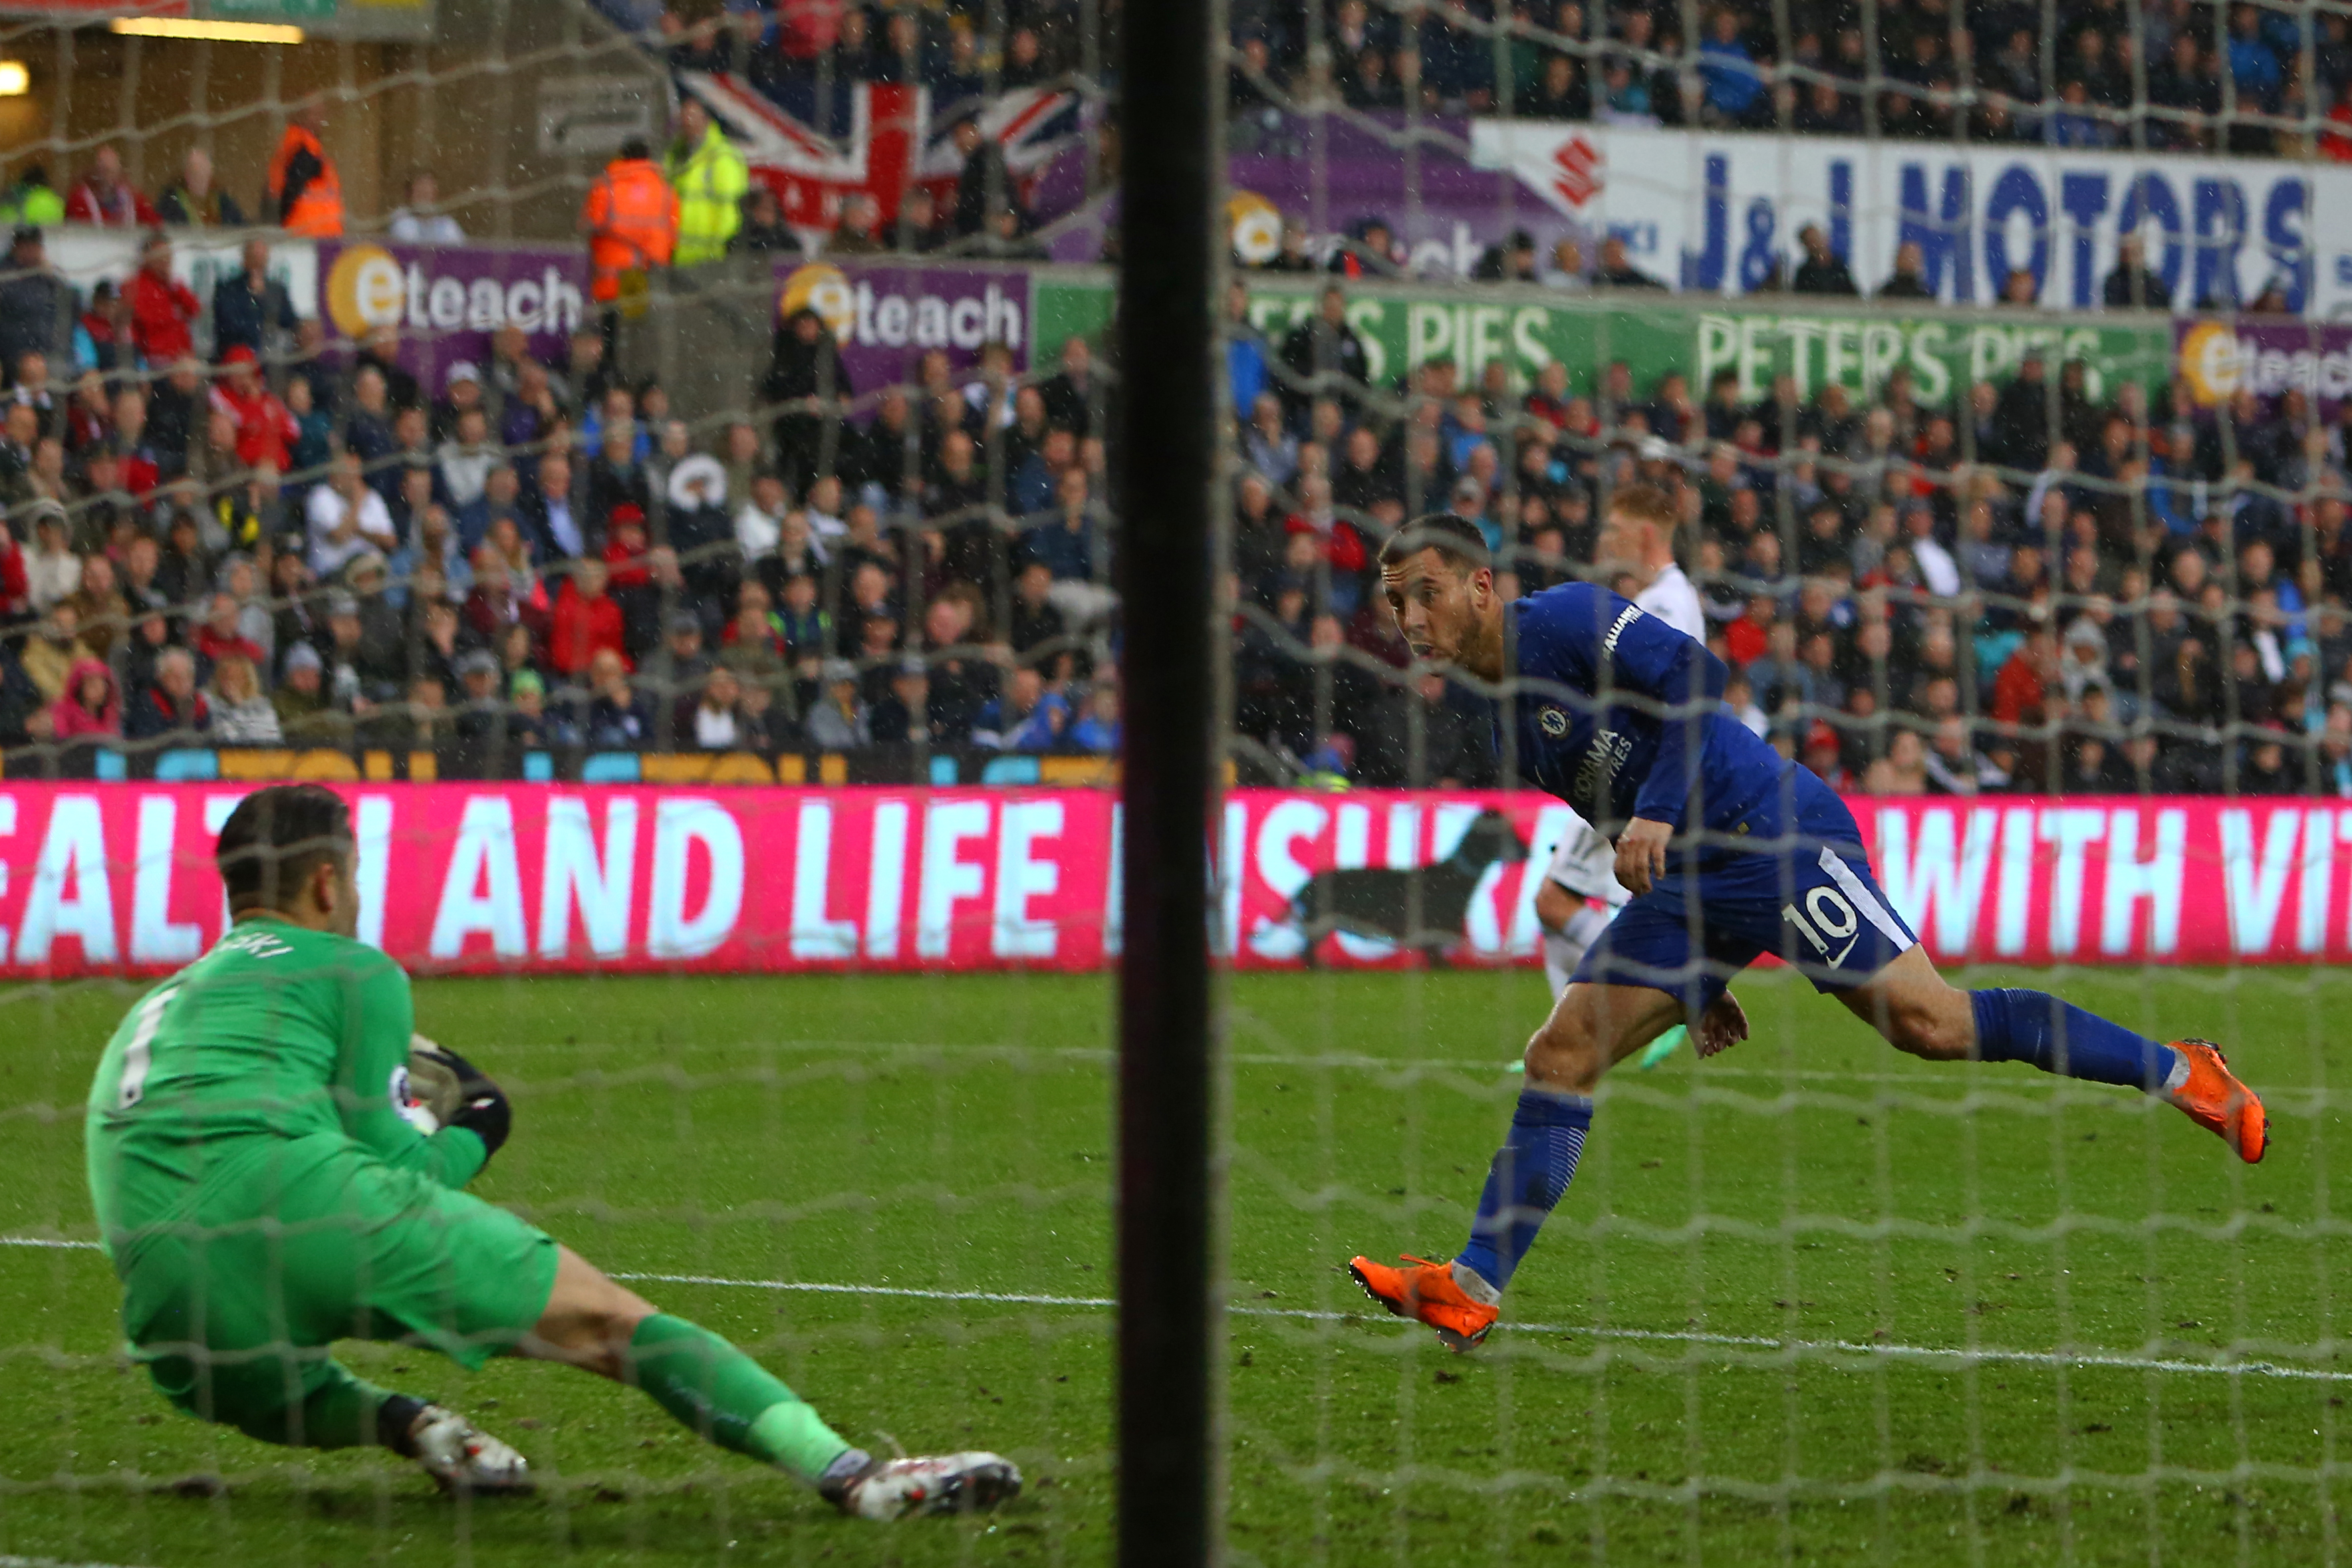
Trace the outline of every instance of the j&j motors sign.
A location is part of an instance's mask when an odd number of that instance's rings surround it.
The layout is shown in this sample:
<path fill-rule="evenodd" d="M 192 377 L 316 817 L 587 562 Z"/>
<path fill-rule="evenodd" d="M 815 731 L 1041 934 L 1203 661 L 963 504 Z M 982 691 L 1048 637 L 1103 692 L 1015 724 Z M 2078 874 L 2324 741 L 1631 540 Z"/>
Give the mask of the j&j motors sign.
<path fill-rule="evenodd" d="M 1805 224 L 1820 224 L 1867 293 L 1885 281 L 1900 244 L 1919 245 L 1927 280 L 1943 300 L 1991 304 L 2012 268 L 2029 270 L 2046 306 L 2095 307 L 2122 235 L 2137 232 L 2182 311 L 2203 300 L 2246 301 L 2276 281 L 2293 310 L 2329 315 L 2352 298 L 2352 170 L 2291 163 L 1755 135 L 1716 135 L 1525 121 L 1474 121 L 1472 159 L 1482 167 L 1507 169 L 1561 212 L 1624 238 L 1636 262 L 1662 280 L 1686 289 L 1741 294 L 1761 283 L 1776 260 L 1790 269 L 1801 257 L 1796 235 Z"/>

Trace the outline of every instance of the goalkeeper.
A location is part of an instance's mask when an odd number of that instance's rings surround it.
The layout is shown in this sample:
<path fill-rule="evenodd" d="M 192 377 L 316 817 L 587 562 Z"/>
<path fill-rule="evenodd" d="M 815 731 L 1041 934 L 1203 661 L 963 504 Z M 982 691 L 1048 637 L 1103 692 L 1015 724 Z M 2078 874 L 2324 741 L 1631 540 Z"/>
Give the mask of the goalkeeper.
<path fill-rule="evenodd" d="M 376 1444 L 415 1459 L 446 1489 L 488 1492 L 525 1490 L 530 1480 L 523 1457 L 451 1411 L 362 1382 L 328 1353 L 336 1339 L 398 1340 L 427 1345 L 472 1370 L 498 1353 L 555 1361 L 639 1387 L 698 1434 L 807 1481 L 846 1513 L 877 1520 L 992 1505 L 1019 1489 L 1018 1470 L 990 1453 L 877 1461 L 849 1445 L 774 1376 L 721 1338 L 653 1307 L 540 1230 L 462 1190 L 509 1136 L 508 1098 L 461 1058 L 444 1056 L 459 1089 L 444 1126 L 410 1103 L 411 994 L 406 974 L 379 951 L 357 942 L 350 817 L 341 799 L 319 785 L 286 785 L 247 795 L 223 827 L 215 851 L 235 923 L 213 950 L 141 999 L 106 1047 L 87 1107 L 87 1169 L 104 1244 L 123 1288 L 123 1329 L 159 1390 L 181 1410 L 268 1442 L 329 1449 Z"/>

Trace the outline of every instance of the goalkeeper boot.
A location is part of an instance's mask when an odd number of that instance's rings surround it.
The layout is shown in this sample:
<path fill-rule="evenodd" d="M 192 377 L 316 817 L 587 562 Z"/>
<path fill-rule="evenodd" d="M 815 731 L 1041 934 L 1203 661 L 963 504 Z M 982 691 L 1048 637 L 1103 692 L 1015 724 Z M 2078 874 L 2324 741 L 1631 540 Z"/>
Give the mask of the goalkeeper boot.
<path fill-rule="evenodd" d="M 445 1491 L 479 1495 L 518 1494 L 530 1491 L 534 1485 L 526 1459 L 507 1444 L 477 1429 L 464 1416 L 441 1406 L 425 1405 L 407 1431 L 407 1452 Z"/>
<path fill-rule="evenodd" d="M 2243 1161 L 2250 1163 L 2261 1162 L 2267 1150 L 2266 1113 L 2259 1098 L 2230 1071 L 2224 1056 L 2212 1042 L 2193 1038 L 2169 1042 L 2179 1064 L 2162 1089 L 2163 1097 L 2186 1112 L 2194 1122 L 2220 1135 Z"/>
<path fill-rule="evenodd" d="M 1018 1495 L 1023 1480 L 1013 1462 L 989 1452 L 969 1451 L 947 1455 L 877 1459 L 852 1449 L 819 1482 L 818 1492 L 847 1516 L 885 1522 L 916 1515 L 983 1511 Z"/>
<path fill-rule="evenodd" d="M 1348 1271 L 1367 1294 L 1394 1315 L 1415 1319 L 1430 1326 L 1447 1348 L 1460 1353 L 1477 1346 L 1487 1335 L 1498 1317 L 1497 1306 L 1476 1299 L 1463 1288 L 1453 1264 L 1404 1257 L 1401 1260 L 1411 1267 L 1402 1268 L 1376 1263 L 1360 1255 L 1350 1260 Z"/>

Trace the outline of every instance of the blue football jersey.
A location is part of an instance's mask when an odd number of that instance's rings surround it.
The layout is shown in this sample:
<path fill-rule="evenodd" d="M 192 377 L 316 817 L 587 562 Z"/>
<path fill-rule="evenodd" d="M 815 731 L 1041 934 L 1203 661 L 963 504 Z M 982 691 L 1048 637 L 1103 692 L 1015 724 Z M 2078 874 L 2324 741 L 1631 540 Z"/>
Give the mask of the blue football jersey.
<path fill-rule="evenodd" d="M 1729 669 L 1700 643 L 1610 590 L 1575 582 L 1520 599 L 1506 611 L 1507 668 L 1514 679 L 1496 708 L 1497 743 L 1513 742 L 1517 773 L 1573 807 L 1612 837 L 1635 816 L 1675 826 L 1731 829 L 1770 796 L 1790 763 L 1719 706 Z"/>

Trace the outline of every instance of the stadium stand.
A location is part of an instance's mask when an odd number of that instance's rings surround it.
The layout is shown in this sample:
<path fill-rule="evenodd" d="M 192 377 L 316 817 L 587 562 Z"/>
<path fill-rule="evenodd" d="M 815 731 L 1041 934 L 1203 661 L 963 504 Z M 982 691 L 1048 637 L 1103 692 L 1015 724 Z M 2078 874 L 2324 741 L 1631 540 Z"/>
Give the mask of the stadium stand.
<path fill-rule="evenodd" d="M 1115 529 L 1104 510 L 1117 368 L 1081 333 L 1025 367 L 1008 342 L 909 357 L 905 384 L 853 378 L 841 321 L 806 304 L 782 313 L 757 383 L 722 416 L 680 417 L 645 365 L 618 366 L 611 336 L 584 325 L 535 358 L 520 331 L 499 333 L 485 363 L 429 359 L 422 380 L 397 328 L 337 350 L 270 276 L 265 245 L 203 300 L 175 281 L 167 227 L 140 242 L 144 263 L 121 285 L 77 292 L 47 266 L 37 225 L 16 230 L 0 320 L 10 384 L 0 483 L 13 528 L 0 555 L 0 744 L 13 775 L 281 766 L 287 752 L 337 753 L 369 776 L 641 776 L 645 756 L 752 756 L 746 777 L 1036 777 L 996 759 L 1108 759 L 1117 747 Z M 1254 310 L 1254 289 L 1379 289 L 1418 265 L 1383 216 L 1311 243 L 1295 221 L 1237 291 L 1229 360 L 1239 449 L 1232 557 L 1237 777 L 1478 784 L 1496 776 L 1476 737 L 1481 698 L 1414 675 L 1389 635 L 1371 564 L 1379 542 L 1405 517 L 1452 509 L 1491 539 L 1514 592 L 1564 581 L 1590 559 L 1612 488 L 1637 479 L 1666 487 L 1683 509 L 1682 553 L 1753 724 L 1837 782 L 1885 791 L 2352 793 L 2352 539 L 2345 537 L 2349 402 L 2245 389 L 2206 406 L 2175 381 L 2098 374 L 2083 354 L 2035 345 L 2003 373 L 1928 395 L 1906 368 L 1857 388 L 1628 363 L 1524 374 L 1437 355 L 1377 375 L 1350 320 L 1353 296 Z M 1433 113 L 2329 156 L 2351 53 L 2341 16 L 2145 6 L 1909 8 L 1872 40 L 1843 12 L 1791 7 L 1780 30 L 1749 9 L 1708 13 L 1695 47 L 1677 12 L 1525 5 L 1401 15 L 1343 1 L 1238 9 L 1233 102 L 1282 115 L 1334 115 L 1376 131 Z M 744 84 L 782 118 L 824 128 L 847 92 L 919 87 L 934 107 L 896 223 L 862 194 L 835 204 L 830 226 L 778 216 L 794 191 L 757 158 L 732 237 L 704 247 L 763 265 L 957 253 L 969 259 L 1042 258 L 1008 101 L 1032 119 L 1078 112 L 1117 7 L 1084 25 L 1068 6 L 872 13 L 856 6 L 604 9 L 660 56 L 723 130 L 740 125 Z M 1613 238 L 1540 256 L 1515 234 L 1486 248 L 1483 279 L 1577 300 L 1644 297 L 1654 279 Z M 1853 270 L 1816 227 L 1752 292 L 1834 298 L 1856 293 Z M 144 219 L 110 147 L 75 171 L 72 200 L 103 221 Z M 2104 279 L 2115 310 L 2188 304 L 2136 250 Z M 693 184 L 721 128 L 653 153 L 668 177 Z M 172 212 L 217 211 L 208 167 L 177 170 Z M 191 752 L 268 747 L 279 762 L 188 763 Z M 393 220 L 435 216 L 429 173 Z M 1882 299 L 1925 293 L 1900 255 Z"/>
<path fill-rule="evenodd" d="M 2315 131 L 2326 157 L 2352 157 L 2339 127 L 2351 122 L 2352 51 L 2346 17 L 2336 10 L 2171 0 L 2134 7 L 2098 0 L 1867 8 L 1847 5 L 1590 5 L 1580 0 L 1519 0 L 1505 8 L 1455 0 L 1421 9 L 1342 0 L 1319 19 L 1315 7 L 1282 4 L 1234 7 L 1232 100 L 1237 107 L 1339 100 L 1354 110 L 1475 114 L 1915 140 L 2226 152 L 2234 155 L 2298 155 Z"/>

